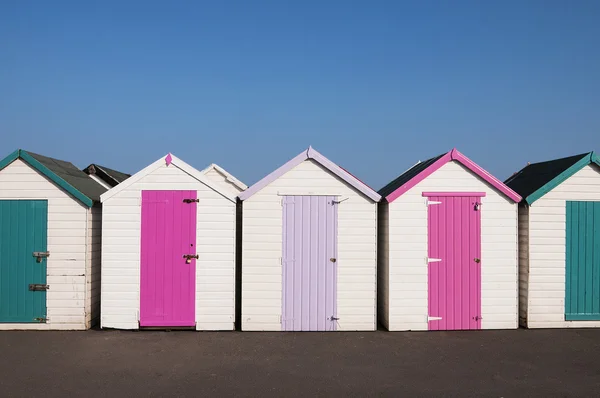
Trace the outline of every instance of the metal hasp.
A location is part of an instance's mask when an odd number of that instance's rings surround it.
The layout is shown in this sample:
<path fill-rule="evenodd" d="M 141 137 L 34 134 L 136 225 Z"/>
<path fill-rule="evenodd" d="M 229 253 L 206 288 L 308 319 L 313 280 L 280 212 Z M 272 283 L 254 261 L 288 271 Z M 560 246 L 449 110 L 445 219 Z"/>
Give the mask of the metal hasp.
<path fill-rule="evenodd" d="M 49 289 L 49 285 L 45 284 L 29 284 L 29 291 L 45 291 Z"/>
<path fill-rule="evenodd" d="M 194 255 L 190 254 L 186 254 L 182 257 L 186 259 L 186 264 L 191 264 L 191 260 L 195 258 L 195 259 L 199 259 L 199 255 L 198 254 Z"/>
<path fill-rule="evenodd" d="M 41 263 L 43 258 L 46 258 L 50 256 L 49 250 L 45 252 L 33 252 L 33 257 L 36 257 L 36 261 L 37 263 Z"/>
<path fill-rule="evenodd" d="M 199 201 L 199 199 L 183 199 L 183 202 L 186 203 L 198 203 Z"/>

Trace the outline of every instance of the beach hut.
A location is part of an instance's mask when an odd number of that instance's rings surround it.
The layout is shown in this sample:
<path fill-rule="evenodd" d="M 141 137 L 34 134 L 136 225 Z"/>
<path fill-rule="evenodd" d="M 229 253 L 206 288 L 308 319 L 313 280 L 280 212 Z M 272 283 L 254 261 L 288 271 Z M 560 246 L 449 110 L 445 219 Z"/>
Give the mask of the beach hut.
<path fill-rule="evenodd" d="M 376 330 L 376 269 L 377 203 L 380 198 L 378 194 L 351 174 L 310 147 L 240 194 L 242 202 L 242 297 L 241 321 L 243 330 L 294 331 Z"/>
<path fill-rule="evenodd" d="M 506 184 L 521 195 L 523 199 L 519 207 L 520 279 L 520 319 L 523 326 L 534 328 L 600 327 L 600 158 L 593 152 L 584 154 L 528 165 L 507 180 Z"/>
<path fill-rule="evenodd" d="M 103 222 L 103 235 L 101 328 L 135 329 L 149 327 L 168 329 L 177 328 L 192 328 L 198 330 L 233 330 L 235 317 L 235 264 L 236 196 L 221 185 L 169 153 L 124 181 L 101 196 L 104 210 Z"/>
<path fill-rule="evenodd" d="M 0 329 L 64 329 L 78 330 L 87 329 L 97 321 L 99 316 L 101 212 L 99 196 L 107 190 L 72 164 L 19 149 L 0 161 Z"/>
<path fill-rule="evenodd" d="M 125 180 L 130 177 L 130 174 L 123 173 L 106 167 L 95 164 L 91 164 L 87 167 L 83 171 L 87 174 L 95 181 L 102 186 L 108 190 L 117 185 Z"/>
<path fill-rule="evenodd" d="M 449 152 L 416 164 L 379 191 L 382 196 L 379 213 L 379 253 L 378 286 L 380 322 L 391 331 L 412 330 L 507 329 L 518 327 L 517 232 L 517 206 L 520 196 L 455 149 Z"/>

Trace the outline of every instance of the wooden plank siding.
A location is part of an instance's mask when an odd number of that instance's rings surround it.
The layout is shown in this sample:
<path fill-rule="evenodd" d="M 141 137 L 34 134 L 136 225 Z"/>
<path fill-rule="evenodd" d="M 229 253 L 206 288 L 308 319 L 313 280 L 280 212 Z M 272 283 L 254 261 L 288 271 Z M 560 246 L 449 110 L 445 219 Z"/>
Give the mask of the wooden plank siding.
<path fill-rule="evenodd" d="M 389 330 L 399 331 L 408 330 L 428 330 L 428 270 L 426 260 L 428 253 L 427 238 L 428 234 L 426 198 L 422 196 L 422 192 L 485 192 L 486 196 L 481 198 L 481 253 L 481 303 L 482 329 L 509 329 L 518 327 L 517 205 L 481 178 L 456 161 L 451 161 L 444 165 L 389 204 L 389 321 Z"/>
<path fill-rule="evenodd" d="M 600 321 L 565 321 L 566 229 L 566 201 L 600 201 L 600 167 L 594 164 L 586 166 L 542 197 L 533 203 L 529 209 L 529 280 L 527 292 L 527 327 L 535 328 L 600 327 Z"/>
<path fill-rule="evenodd" d="M 378 205 L 313 160 L 307 159 L 243 202 L 242 261 L 242 303 L 241 314 L 243 330 L 253 330 L 278 331 L 282 329 L 280 317 L 282 313 L 282 195 L 305 195 L 309 194 L 338 195 L 343 202 L 338 205 L 338 295 L 337 299 L 338 321 L 337 330 L 376 330 L 377 210 Z"/>
<path fill-rule="evenodd" d="M 47 312 L 48 322 L 39 324 L 32 323 L 24 324 L 0 324 L 0 330 L 14 329 L 35 330 L 85 330 L 89 324 L 86 320 L 86 237 L 88 208 L 20 159 L 17 159 L 0 172 L 0 199 L 43 199 L 48 201 L 48 250 L 51 256 L 47 258 L 47 284 L 51 287 L 47 292 Z"/>
<path fill-rule="evenodd" d="M 138 329 L 140 298 L 140 241 L 141 219 L 141 190 L 196 190 L 198 194 L 196 248 L 199 258 L 196 263 L 196 330 L 233 330 L 235 317 L 235 254 L 236 204 L 179 168 L 174 164 L 162 166 L 116 194 L 103 203 L 102 272 L 101 326 L 105 328 Z"/>

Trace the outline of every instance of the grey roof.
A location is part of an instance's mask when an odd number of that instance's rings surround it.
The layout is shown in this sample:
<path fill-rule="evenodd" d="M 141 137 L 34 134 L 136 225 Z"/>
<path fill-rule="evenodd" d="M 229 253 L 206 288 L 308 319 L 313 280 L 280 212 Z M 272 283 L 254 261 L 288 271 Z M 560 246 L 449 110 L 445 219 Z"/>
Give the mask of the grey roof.
<path fill-rule="evenodd" d="M 590 155 L 590 153 L 586 153 L 563 158 L 530 164 L 525 167 L 521 170 L 513 175 L 505 181 L 505 184 L 515 191 L 524 198 L 526 198 L 541 188 L 585 157 Z"/>
<path fill-rule="evenodd" d="M 102 169 L 115 180 L 119 183 L 123 182 L 125 180 L 130 177 L 131 177 L 131 174 L 129 174 L 117 171 L 113 169 L 99 165 L 95 166 L 98 167 Z"/>
<path fill-rule="evenodd" d="M 96 202 L 100 202 L 100 195 L 107 191 L 107 189 L 103 187 L 74 165 L 69 162 L 56 159 L 33 153 L 28 151 L 24 151 L 47 168 L 90 199 Z"/>
<path fill-rule="evenodd" d="M 386 197 L 395 191 L 414 177 L 441 158 L 447 153 L 445 153 L 440 155 L 418 163 L 382 188 L 378 192 L 382 197 Z"/>
<path fill-rule="evenodd" d="M 112 187 L 116 186 L 131 176 L 131 175 L 111 169 L 107 167 L 96 164 L 91 164 L 83 170 L 87 175 L 93 174 L 105 182 Z"/>

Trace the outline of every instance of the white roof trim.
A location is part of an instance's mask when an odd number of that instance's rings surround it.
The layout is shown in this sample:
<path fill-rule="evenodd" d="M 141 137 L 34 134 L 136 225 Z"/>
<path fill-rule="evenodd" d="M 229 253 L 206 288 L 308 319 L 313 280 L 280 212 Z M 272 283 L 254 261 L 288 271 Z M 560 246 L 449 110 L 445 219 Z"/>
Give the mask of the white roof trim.
<path fill-rule="evenodd" d="M 236 178 L 231 174 L 217 164 L 212 163 L 207 167 L 201 171 L 204 174 L 208 173 L 211 170 L 215 170 L 226 178 L 226 180 L 234 185 L 242 191 L 247 190 L 248 186 Z"/>
<path fill-rule="evenodd" d="M 236 201 L 236 196 L 231 194 L 226 191 L 217 183 L 205 176 L 203 172 L 199 171 L 181 160 L 172 154 L 168 154 L 166 156 L 161 158 L 156 161 L 106 192 L 99 197 L 102 203 L 111 198 L 111 197 L 127 188 L 166 164 L 166 158 L 170 155 L 171 157 L 171 161 L 169 167 L 172 165 L 180 169 L 231 201 L 235 203 Z"/>

